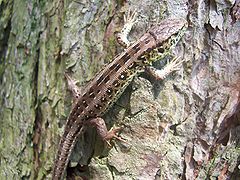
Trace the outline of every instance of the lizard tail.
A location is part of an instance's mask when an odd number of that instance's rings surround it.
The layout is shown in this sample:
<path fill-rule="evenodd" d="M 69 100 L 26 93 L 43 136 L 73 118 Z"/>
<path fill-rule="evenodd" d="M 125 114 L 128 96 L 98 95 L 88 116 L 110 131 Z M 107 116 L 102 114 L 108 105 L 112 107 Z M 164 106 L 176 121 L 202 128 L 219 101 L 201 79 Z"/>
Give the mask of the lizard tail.
<path fill-rule="evenodd" d="M 76 140 L 78 136 L 81 132 L 81 127 L 83 126 L 78 126 L 80 127 L 71 128 L 70 131 L 66 132 L 66 128 L 64 134 L 61 139 L 59 145 L 57 154 L 53 169 L 52 176 L 52 180 L 60 180 L 62 179 L 66 168 L 69 160 L 69 158 L 76 142 Z"/>

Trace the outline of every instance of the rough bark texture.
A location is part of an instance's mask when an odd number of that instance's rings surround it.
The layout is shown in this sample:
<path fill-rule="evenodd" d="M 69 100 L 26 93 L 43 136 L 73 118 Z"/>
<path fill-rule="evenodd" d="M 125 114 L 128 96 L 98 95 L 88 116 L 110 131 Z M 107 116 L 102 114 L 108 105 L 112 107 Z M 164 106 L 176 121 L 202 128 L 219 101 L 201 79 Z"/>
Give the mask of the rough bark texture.
<path fill-rule="evenodd" d="M 236 179 L 240 177 L 239 167 L 240 163 L 240 125 L 240 59 L 239 55 L 240 49 L 240 18 L 239 1 L 212 0 L 198 1 L 171 0 L 161 1 L 137 0 L 125 1 L 72 1 L 54 0 L 50 2 L 33 0 L 29 1 L 0 0 L 0 144 L 0 179 L 49 179 L 59 140 L 64 127 L 65 121 L 71 108 L 71 95 L 67 90 L 64 72 L 70 72 L 71 76 L 79 81 L 78 86 L 84 86 L 105 63 L 109 62 L 115 55 L 123 50 L 115 41 L 114 33 L 119 30 L 122 25 L 124 12 L 130 9 L 138 9 L 138 22 L 131 33 L 130 40 L 134 41 L 152 25 L 167 17 L 183 17 L 188 21 L 189 27 L 184 37 L 172 53 L 188 61 L 184 63 L 180 71 L 174 73 L 162 82 L 148 81 L 141 76 L 135 78 L 133 82 L 113 108 L 104 116 L 110 129 L 114 124 L 125 127 L 120 135 L 127 140 L 129 144 L 115 143 L 115 148 L 107 148 L 96 136 L 95 130 L 90 128 L 81 136 L 72 155 L 67 172 L 68 179 L 75 178 L 79 176 L 91 179 L 212 179 Z M 167 59 L 162 62 L 156 63 L 154 67 L 161 68 L 166 64 Z"/>

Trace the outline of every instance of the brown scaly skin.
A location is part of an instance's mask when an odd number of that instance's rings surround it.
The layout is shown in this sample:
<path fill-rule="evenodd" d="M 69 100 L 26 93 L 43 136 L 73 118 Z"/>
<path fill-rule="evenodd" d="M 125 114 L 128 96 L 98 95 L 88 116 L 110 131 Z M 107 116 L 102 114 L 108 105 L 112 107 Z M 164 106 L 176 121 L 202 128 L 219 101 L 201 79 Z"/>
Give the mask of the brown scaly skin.
<path fill-rule="evenodd" d="M 112 130 L 108 132 L 103 119 L 101 118 L 119 97 L 131 81 L 133 77 L 149 68 L 149 67 L 154 61 L 163 59 L 166 55 L 168 55 L 172 49 L 182 36 L 187 26 L 187 22 L 183 19 L 175 19 L 166 19 L 159 24 L 153 27 L 122 53 L 119 55 L 101 71 L 94 77 L 92 81 L 88 83 L 84 90 L 80 93 L 78 88 L 74 85 L 74 81 L 67 75 L 66 76 L 68 80 L 70 88 L 73 92 L 76 99 L 76 102 L 68 118 L 63 135 L 60 141 L 55 163 L 53 168 L 52 179 L 54 180 L 58 180 L 62 178 L 68 162 L 69 161 L 69 157 L 75 144 L 77 138 L 81 132 L 82 125 L 90 124 L 96 127 L 98 133 L 102 138 L 104 140 L 108 140 L 114 137 L 118 137 L 114 134 L 119 130 Z M 173 67 L 169 68 L 169 72 L 165 72 L 164 76 L 175 70 L 179 63 L 178 61 L 176 64 L 172 64 Z"/>

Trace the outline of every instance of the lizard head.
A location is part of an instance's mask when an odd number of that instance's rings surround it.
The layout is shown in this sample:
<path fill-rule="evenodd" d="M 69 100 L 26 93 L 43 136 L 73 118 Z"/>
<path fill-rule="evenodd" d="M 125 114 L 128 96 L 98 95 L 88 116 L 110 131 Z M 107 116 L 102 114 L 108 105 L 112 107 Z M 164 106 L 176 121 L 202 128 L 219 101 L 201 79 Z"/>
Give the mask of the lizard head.
<path fill-rule="evenodd" d="M 156 42 L 156 45 L 157 47 L 164 46 L 163 48 L 166 50 L 170 50 L 171 48 L 172 47 L 176 45 L 176 44 L 180 39 L 183 35 L 188 25 L 186 20 L 181 18 L 168 18 L 170 19 L 166 19 L 161 22 L 158 25 L 151 28 L 150 28 L 148 32 L 153 36 Z"/>
<path fill-rule="evenodd" d="M 170 18 L 172 19 L 167 19 L 163 20 L 160 24 L 149 29 L 149 34 L 152 35 L 155 40 L 156 45 L 152 50 L 152 51 L 148 53 L 148 59 L 147 63 L 151 64 L 153 62 L 163 58 L 168 55 L 170 54 L 171 50 L 177 43 L 180 40 L 184 33 L 187 27 L 187 21 L 181 18 Z"/>

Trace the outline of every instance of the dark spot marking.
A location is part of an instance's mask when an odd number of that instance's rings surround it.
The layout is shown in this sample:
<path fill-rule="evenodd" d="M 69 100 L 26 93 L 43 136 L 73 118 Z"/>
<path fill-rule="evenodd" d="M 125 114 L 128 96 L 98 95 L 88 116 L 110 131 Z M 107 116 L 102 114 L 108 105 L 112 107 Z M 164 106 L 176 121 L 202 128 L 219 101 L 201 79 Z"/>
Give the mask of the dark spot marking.
<path fill-rule="evenodd" d="M 91 110 L 88 112 L 91 114 L 95 113 Z"/>
<path fill-rule="evenodd" d="M 95 108 L 100 110 L 102 107 L 101 105 L 97 104 L 93 106 L 95 107 Z"/>
<path fill-rule="evenodd" d="M 102 102 L 106 102 L 108 100 L 104 97 L 102 97 L 101 100 Z"/>
<path fill-rule="evenodd" d="M 97 94 L 101 92 L 99 89 L 96 91 Z"/>
<path fill-rule="evenodd" d="M 94 98 L 95 97 L 93 88 L 90 88 L 89 92 L 89 96 L 90 98 Z"/>
<path fill-rule="evenodd" d="M 103 75 L 97 80 L 97 84 L 100 84 L 104 78 L 104 75 Z"/>
<path fill-rule="evenodd" d="M 137 59 L 142 62 L 139 63 L 148 64 L 148 62 L 147 57 L 143 56 L 142 56 Z"/>
<path fill-rule="evenodd" d="M 86 107 L 88 107 L 88 105 L 86 101 L 84 100 L 83 99 L 82 104 Z"/>
<path fill-rule="evenodd" d="M 161 42 L 157 44 L 157 47 L 159 47 L 163 46 L 163 42 L 162 44 Z"/>
<path fill-rule="evenodd" d="M 112 70 L 118 65 L 116 64 L 112 64 L 114 65 L 111 65 L 109 69 Z"/>
<path fill-rule="evenodd" d="M 113 92 L 112 88 L 108 88 L 106 92 L 108 93 L 106 94 L 110 94 L 109 95 L 113 93 Z"/>
<path fill-rule="evenodd" d="M 80 116 L 83 111 L 81 108 L 78 112 L 78 118 Z"/>
<path fill-rule="evenodd" d="M 142 61 L 146 61 L 146 57 L 145 56 L 141 56 L 137 58 L 139 59 L 138 60 Z"/>
<path fill-rule="evenodd" d="M 131 69 L 136 67 L 137 65 L 137 63 L 136 62 L 132 62 L 129 66 L 128 68 Z"/>
<path fill-rule="evenodd" d="M 90 98 L 94 98 L 95 97 L 94 92 L 90 92 L 89 95 Z"/>
<path fill-rule="evenodd" d="M 121 67 L 120 63 L 119 65 L 118 63 L 115 68 L 116 71 L 118 71 Z"/>
<path fill-rule="evenodd" d="M 126 72 L 124 72 L 120 74 L 118 78 L 121 80 L 125 80 L 127 77 L 127 76 Z"/>
<path fill-rule="evenodd" d="M 152 51 L 152 48 L 148 48 L 146 51 L 146 53 L 148 53 Z"/>
<path fill-rule="evenodd" d="M 145 40 L 145 44 L 147 44 L 151 41 L 148 39 L 147 39 Z"/>
<path fill-rule="evenodd" d="M 142 48 L 138 47 L 141 45 L 139 43 L 137 44 L 132 48 L 135 50 L 135 54 L 136 53 Z"/>
<path fill-rule="evenodd" d="M 71 145 L 72 143 L 74 139 L 75 138 L 71 138 L 70 137 L 69 142 Z M 68 152 L 70 150 L 69 148 Z M 67 158 L 66 156 L 65 159 Z"/>
<path fill-rule="evenodd" d="M 135 49 L 135 53 L 136 53 L 142 49 L 139 47 Z"/>
<path fill-rule="evenodd" d="M 148 65 L 150 62 L 149 63 L 147 59 L 146 58 L 143 62 L 143 64 Z"/>
<path fill-rule="evenodd" d="M 159 54 L 160 53 L 164 53 L 164 49 L 165 48 L 161 47 L 159 48 L 158 49 Z"/>
<path fill-rule="evenodd" d="M 104 80 L 105 83 L 107 83 L 110 79 L 109 75 L 108 77 L 107 75 Z"/>
<path fill-rule="evenodd" d="M 118 87 L 120 84 L 118 80 L 116 80 L 113 82 L 113 86 Z"/>
<path fill-rule="evenodd" d="M 124 63 L 125 63 L 131 58 L 129 54 L 128 53 L 124 53 L 126 54 L 122 57 Z"/>

